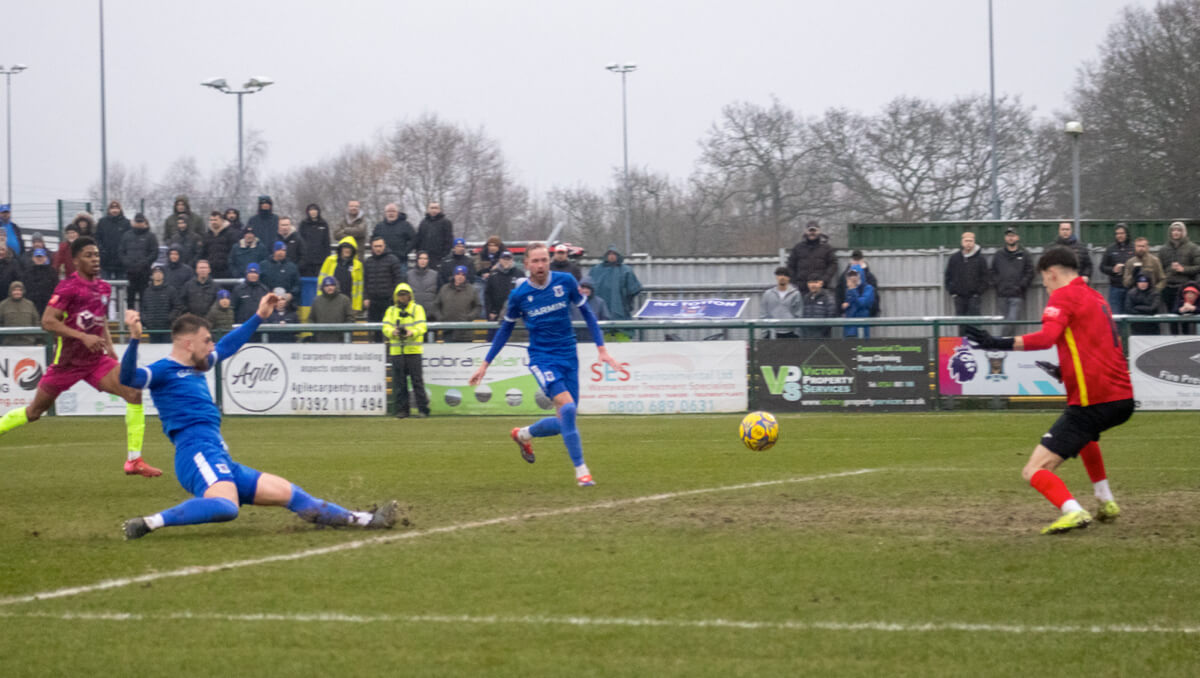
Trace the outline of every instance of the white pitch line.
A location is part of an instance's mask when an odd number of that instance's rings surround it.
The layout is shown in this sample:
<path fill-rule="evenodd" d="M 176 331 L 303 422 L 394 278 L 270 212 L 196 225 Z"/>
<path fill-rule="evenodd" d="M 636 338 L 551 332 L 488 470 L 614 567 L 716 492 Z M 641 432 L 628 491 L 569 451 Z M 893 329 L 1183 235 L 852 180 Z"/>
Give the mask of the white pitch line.
<path fill-rule="evenodd" d="M 355 615 L 336 613 L 284 614 L 277 613 L 231 614 L 182 612 L 161 615 L 117 612 L 16 613 L 0 611 L 0 618 L 32 618 L 65 621 L 173 621 L 184 620 L 238 622 L 272 622 L 371 624 L 379 623 L 505 625 L 660 627 L 709 629 L 857 632 L 871 631 L 882 632 L 928 633 L 947 632 L 1025 634 L 1200 634 L 1200 626 L 1173 626 L 1124 624 L 1106 625 L 1033 625 L 955 622 L 892 622 L 876 621 L 854 622 L 810 621 L 769 621 L 718 619 L 697 620 L 652 618 L 522 615 Z"/>
<path fill-rule="evenodd" d="M 631 498 L 598 502 L 591 504 L 512 515 L 421 530 L 388 534 L 376 537 L 346 542 L 330 546 L 258 558 L 241 560 L 212 565 L 190 566 L 168 571 L 102 581 L 89 585 L 62 588 L 30 594 L 0 598 L 1 606 L 67 597 L 171 578 L 176 578 L 278 562 L 291 561 L 356 549 L 367 546 L 515 522 L 527 519 L 551 517 L 710 493 L 723 492 L 861 475 L 874 472 L 879 469 L 860 469 L 851 471 L 664 493 Z"/>

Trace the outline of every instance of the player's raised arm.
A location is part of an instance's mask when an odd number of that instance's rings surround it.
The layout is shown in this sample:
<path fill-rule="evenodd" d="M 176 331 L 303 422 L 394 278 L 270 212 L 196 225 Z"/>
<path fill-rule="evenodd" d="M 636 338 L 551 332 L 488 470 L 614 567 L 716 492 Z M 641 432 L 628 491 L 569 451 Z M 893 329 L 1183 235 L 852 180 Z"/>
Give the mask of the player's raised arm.
<path fill-rule="evenodd" d="M 235 354 L 251 337 L 258 328 L 263 320 L 270 316 L 275 305 L 278 301 L 278 297 L 273 293 L 269 293 L 263 297 L 255 314 L 250 317 L 247 321 L 221 339 L 215 346 L 216 362 L 221 361 Z"/>
<path fill-rule="evenodd" d="M 121 360 L 119 378 L 120 383 L 128 387 L 142 389 L 148 384 L 149 378 L 146 370 L 139 370 L 137 366 L 137 353 L 138 345 L 142 332 L 142 323 L 138 311 L 130 309 L 125 312 L 125 322 L 130 332 L 129 343 Z"/>

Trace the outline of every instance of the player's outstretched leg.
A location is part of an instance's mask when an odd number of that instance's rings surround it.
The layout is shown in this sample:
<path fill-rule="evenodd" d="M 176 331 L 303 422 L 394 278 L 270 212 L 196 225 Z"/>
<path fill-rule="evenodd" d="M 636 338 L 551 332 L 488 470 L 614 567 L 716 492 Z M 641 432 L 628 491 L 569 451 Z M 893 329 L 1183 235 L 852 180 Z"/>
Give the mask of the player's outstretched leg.
<path fill-rule="evenodd" d="M 563 440 L 575 469 L 577 484 L 581 487 L 588 487 L 596 485 L 587 466 L 584 462 L 581 439 L 576 423 L 577 407 L 574 401 L 564 403 L 559 407 L 558 414 L 561 421 L 561 428 Z"/>
<path fill-rule="evenodd" d="M 331 502 L 313 497 L 297 485 L 291 484 L 291 497 L 285 506 L 304 520 L 318 524 L 334 526 L 356 526 L 374 529 L 384 529 L 394 527 L 398 512 L 398 502 L 394 500 L 388 501 L 373 511 L 351 511 Z"/>
<path fill-rule="evenodd" d="M 523 459 L 529 463 L 534 463 L 536 459 L 533 451 L 532 442 L 533 437 L 547 437 L 558 435 L 561 431 L 560 420 L 556 417 L 546 417 L 529 426 L 520 428 L 514 428 L 511 433 L 512 438 L 519 448 Z"/>
<path fill-rule="evenodd" d="M 238 516 L 239 510 L 237 503 L 223 497 L 197 497 L 162 512 L 143 517 L 136 517 L 125 521 L 123 528 L 126 540 L 137 539 L 154 530 L 167 526 L 188 525 L 232 521 Z"/>
<path fill-rule="evenodd" d="M 24 425 L 28 423 L 29 421 L 25 407 L 22 406 L 9 411 L 0 418 L 0 435 Z"/>
<path fill-rule="evenodd" d="M 1115 500 L 1108 483 L 1105 466 L 1098 442 L 1092 441 L 1080 451 L 1080 457 L 1093 484 L 1094 493 L 1099 503 L 1096 518 L 1102 522 L 1114 522 L 1119 516 L 1121 511 Z"/>

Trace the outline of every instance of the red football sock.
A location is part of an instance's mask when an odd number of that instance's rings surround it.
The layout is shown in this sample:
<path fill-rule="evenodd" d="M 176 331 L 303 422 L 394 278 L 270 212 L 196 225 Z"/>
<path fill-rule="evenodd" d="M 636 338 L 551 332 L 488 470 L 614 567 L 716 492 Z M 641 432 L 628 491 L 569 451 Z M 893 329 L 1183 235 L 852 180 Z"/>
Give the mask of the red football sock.
<path fill-rule="evenodd" d="M 1085 467 L 1090 479 L 1094 483 L 1106 480 L 1106 472 L 1103 459 L 1100 448 L 1097 442 L 1093 441 L 1084 446 L 1079 455 Z"/>
<path fill-rule="evenodd" d="M 1051 471 L 1041 469 L 1034 474 L 1030 481 L 1031 486 L 1042 494 L 1058 509 L 1067 501 L 1074 498 L 1061 479 Z"/>

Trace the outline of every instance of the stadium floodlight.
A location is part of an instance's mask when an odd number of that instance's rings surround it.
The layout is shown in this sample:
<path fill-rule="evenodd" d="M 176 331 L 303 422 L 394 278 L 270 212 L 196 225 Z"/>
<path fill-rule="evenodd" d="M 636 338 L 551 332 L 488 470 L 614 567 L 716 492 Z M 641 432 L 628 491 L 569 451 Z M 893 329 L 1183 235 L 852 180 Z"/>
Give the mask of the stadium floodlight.
<path fill-rule="evenodd" d="M 242 86 L 247 89 L 253 89 L 256 91 L 260 90 L 274 83 L 273 79 L 263 76 L 257 76 L 250 79 Z"/>
<path fill-rule="evenodd" d="M 1082 134 L 1083 134 L 1084 130 L 1081 122 L 1077 121 L 1070 121 L 1065 124 L 1064 131 L 1068 134 L 1077 137 Z"/>
<path fill-rule="evenodd" d="M 243 105 L 242 100 L 244 95 L 257 93 L 267 86 L 274 84 L 274 80 L 265 76 L 256 76 L 248 79 L 240 90 L 232 89 L 224 78 L 211 78 L 200 83 L 203 86 L 211 88 L 226 94 L 232 94 L 237 96 L 238 124 L 237 128 L 238 140 L 238 167 L 237 186 L 235 198 L 240 208 L 242 201 L 244 170 L 243 127 Z"/>

